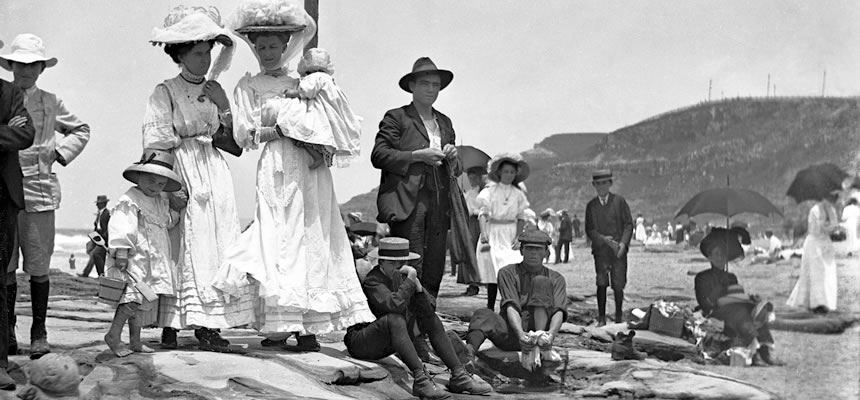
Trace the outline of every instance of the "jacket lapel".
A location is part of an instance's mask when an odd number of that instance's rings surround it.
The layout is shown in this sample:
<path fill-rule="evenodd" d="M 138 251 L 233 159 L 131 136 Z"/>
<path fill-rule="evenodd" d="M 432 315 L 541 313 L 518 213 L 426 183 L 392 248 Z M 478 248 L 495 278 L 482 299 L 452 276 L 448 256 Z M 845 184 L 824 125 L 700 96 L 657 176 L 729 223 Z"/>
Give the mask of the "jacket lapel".
<path fill-rule="evenodd" d="M 416 108 L 415 108 L 414 104 L 410 103 L 410 104 L 406 109 L 407 114 L 412 120 L 417 129 L 429 143 L 430 139 L 425 127 Z"/>

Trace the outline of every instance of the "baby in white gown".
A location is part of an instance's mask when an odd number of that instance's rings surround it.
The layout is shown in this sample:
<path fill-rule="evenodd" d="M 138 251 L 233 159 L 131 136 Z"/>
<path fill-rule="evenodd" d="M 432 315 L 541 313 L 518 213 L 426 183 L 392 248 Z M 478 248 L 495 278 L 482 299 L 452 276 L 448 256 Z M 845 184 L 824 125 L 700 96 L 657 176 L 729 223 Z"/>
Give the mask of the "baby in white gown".
<path fill-rule="evenodd" d="M 328 53 L 324 49 L 312 48 L 305 52 L 298 65 L 298 71 L 302 76 L 298 88 L 285 90 L 285 96 L 301 98 L 306 107 L 283 107 L 277 119 L 278 125 L 285 136 L 292 138 L 312 154 L 313 160 L 311 168 L 319 167 L 324 163 L 330 167 L 333 158 L 341 166 L 346 166 L 351 159 L 357 157 L 360 151 L 361 119 L 354 114 L 345 95 L 335 83 L 332 76 L 334 69 Z"/>

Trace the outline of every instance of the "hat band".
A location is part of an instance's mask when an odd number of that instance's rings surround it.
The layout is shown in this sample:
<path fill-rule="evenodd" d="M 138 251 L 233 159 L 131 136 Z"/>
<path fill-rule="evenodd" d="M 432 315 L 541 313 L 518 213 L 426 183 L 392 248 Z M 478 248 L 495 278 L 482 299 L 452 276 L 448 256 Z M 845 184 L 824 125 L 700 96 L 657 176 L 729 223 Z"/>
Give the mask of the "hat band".
<path fill-rule="evenodd" d="M 173 170 L 173 165 L 169 163 L 159 160 L 155 159 L 156 155 L 157 154 L 153 153 L 148 157 L 144 157 L 136 164 L 141 165 L 152 164 L 164 167 L 170 170 Z"/>
<path fill-rule="evenodd" d="M 380 248 L 378 253 L 379 257 L 405 257 L 409 256 L 410 252 L 408 248 L 406 249 L 384 249 Z"/>

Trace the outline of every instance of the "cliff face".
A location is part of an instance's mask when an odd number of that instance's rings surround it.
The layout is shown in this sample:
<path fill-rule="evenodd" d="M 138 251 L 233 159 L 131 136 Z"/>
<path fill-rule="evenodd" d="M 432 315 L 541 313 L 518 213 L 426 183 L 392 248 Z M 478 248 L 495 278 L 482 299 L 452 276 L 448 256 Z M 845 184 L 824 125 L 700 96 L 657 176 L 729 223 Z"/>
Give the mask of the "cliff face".
<path fill-rule="evenodd" d="M 731 186 L 752 189 L 762 193 L 778 206 L 790 208 L 795 204 L 784 193 L 797 171 L 809 165 L 826 161 L 833 162 L 851 171 L 856 171 L 860 146 L 860 109 L 856 98 L 788 98 L 784 99 L 742 99 L 703 104 L 664 114 L 612 132 L 592 147 L 592 157 L 587 160 L 558 160 L 554 167 L 529 179 L 529 196 L 535 209 L 547 207 L 572 209 L 582 213 L 585 204 L 594 194 L 590 184 L 590 172 L 596 168 L 610 167 L 616 175 L 615 190 L 626 197 L 633 211 L 658 219 L 669 219 L 685 201 L 701 190 L 726 185 L 727 176 Z"/>
<path fill-rule="evenodd" d="M 559 134 L 550 136 L 523 153 L 533 169 L 527 183 L 532 208 L 539 212 L 547 207 L 568 209 L 581 215 L 587 201 L 595 195 L 589 181 L 595 168 L 611 168 L 616 176 L 614 190 L 626 197 L 634 214 L 641 213 L 651 219 L 663 220 L 671 218 L 684 202 L 701 190 L 724 186 L 728 177 L 731 186 L 756 190 L 790 214 L 795 214 L 793 201 L 784 195 L 797 170 L 825 161 L 833 162 L 853 173 L 860 171 L 860 103 L 857 98 L 770 98 L 766 99 L 737 99 L 701 104 L 662 114 L 606 134 Z M 354 197 L 343 206 L 343 210 L 360 210 L 375 216 L 375 192 Z"/>

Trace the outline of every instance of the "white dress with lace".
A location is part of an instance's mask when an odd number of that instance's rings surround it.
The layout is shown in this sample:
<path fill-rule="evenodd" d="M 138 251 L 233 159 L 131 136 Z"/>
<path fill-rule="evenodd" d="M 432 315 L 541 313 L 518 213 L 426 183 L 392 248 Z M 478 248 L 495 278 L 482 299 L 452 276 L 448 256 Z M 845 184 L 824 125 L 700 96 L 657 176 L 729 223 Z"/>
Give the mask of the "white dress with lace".
<path fill-rule="evenodd" d="M 168 326 L 175 328 L 204 327 L 213 329 L 232 327 L 249 323 L 254 319 L 254 295 L 250 292 L 241 294 L 241 300 L 226 304 L 220 294 L 210 287 L 223 260 L 224 251 L 228 245 L 236 242 L 240 231 L 232 178 L 226 162 L 220 153 L 212 144 L 212 136 L 220 126 L 216 107 L 208 98 L 198 101 L 203 84 L 193 84 L 178 76 L 157 86 L 148 103 L 143 128 L 143 148 L 171 150 L 175 157 L 174 170 L 180 177 L 189 197 L 187 207 L 182 214 L 182 222 L 171 233 L 177 256 L 177 296 L 175 304 L 167 306 L 173 309 Z"/>
<path fill-rule="evenodd" d="M 179 213 L 170 210 L 166 196 L 148 197 L 136 187 L 132 187 L 121 196 L 112 210 L 108 230 L 110 256 L 106 261 L 106 273 L 108 277 L 125 280 L 129 284 L 119 303 L 135 302 L 141 304 L 146 303 L 138 291 L 133 288 L 134 283 L 145 283 L 158 295 L 175 296 L 173 261 L 170 256 L 170 248 L 168 229 L 174 226 L 179 220 Z M 114 254 L 119 249 L 127 249 L 129 253 L 128 258 L 128 266 L 125 273 L 115 266 Z"/>
<path fill-rule="evenodd" d="M 292 139 L 284 138 L 265 143 L 257 168 L 256 203 L 255 219 L 229 250 L 215 287 L 229 295 L 244 293 L 249 285 L 258 288 L 262 303 L 254 326 L 265 336 L 273 338 L 294 332 L 317 334 L 344 329 L 356 323 L 374 321 L 355 271 L 350 245 L 335 196 L 331 171 L 325 167 L 309 169 L 311 158 L 304 149 L 295 145 Z M 283 97 L 284 89 L 296 87 L 298 80 L 287 75 L 277 77 L 261 74 L 252 76 L 248 74 L 240 80 L 235 91 L 234 134 L 238 144 L 246 148 L 258 147 L 255 132 L 260 132 L 261 128 L 275 126 L 278 112 L 289 107 L 302 107 L 302 101 Z"/>
<path fill-rule="evenodd" d="M 836 310 L 837 304 L 837 291 L 838 287 L 834 245 L 829 236 L 830 231 L 838 222 L 833 206 L 825 202 L 819 202 L 810 209 L 808 216 L 808 232 L 804 241 L 799 278 L 786 303 L 791 306 L 813 309 L 819 306 L 825 306 L 830 311 Z"/>
<path fill-rule="evenodd" d="M 480 209 L 480 215 L 488 217 L 487 230 L 484 235 L 488 238 L 489 249 L 479 241 L 477 251 L 478 274 L 480 283 L 489 284 L 496 284 L 498 271 L 505 266 L 521 262 L 522 256 L 519 250 L 513 250 L 513 245 L 517 237 L 517 220 L 525 218 L 524 211 L 529 207 L 529 203 L 524 192 L 514 186 L 502 183 L 497 183 L 483 189 L 477 198 Z"/>

